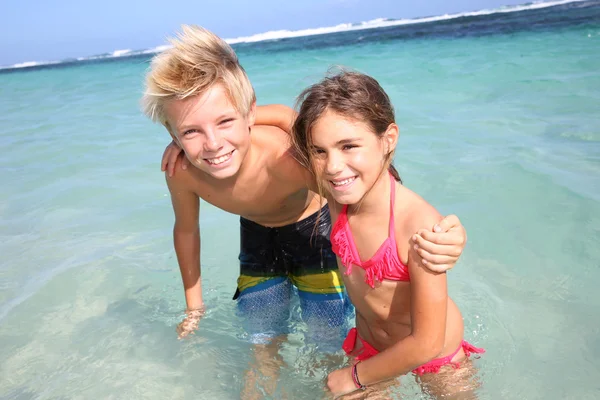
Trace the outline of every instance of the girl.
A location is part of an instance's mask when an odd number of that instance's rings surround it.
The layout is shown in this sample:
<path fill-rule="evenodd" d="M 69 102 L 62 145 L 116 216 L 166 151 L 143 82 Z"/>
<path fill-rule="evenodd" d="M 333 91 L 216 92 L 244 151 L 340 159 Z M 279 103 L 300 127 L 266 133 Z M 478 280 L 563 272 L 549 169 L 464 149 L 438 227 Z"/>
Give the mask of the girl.
<path fill-rule="evenodd" d="M 414 242 L 413 233 L 440 222 L 441 215 L 422 198 L 402 185 L 397 172 L 391 164 L 399 133 L 390 99 L 375 79 L 359 73 L 341 72 L 306 89 L 299 97 L 299 114 L 293 126 L 293 139 L 299 158 L 317 178 L 319 190 L 329 203 L 333 227 L 330 237 L 349 296 L 356 309 L 356 327 L 350 331 L 342 348 L 357 361 L 354 366 L 330 372 L 327 385 L 335 397 L 412 371 L 419 375 L 438 372 L 446 365 L 456 367 L 472 353 L 482 353 L 483 349 L 475 348 L 464 341 L 462 316 L 454 302 L 448 297 L 445 273 L 435 273 L 418 262 L 418 245 Z"/>

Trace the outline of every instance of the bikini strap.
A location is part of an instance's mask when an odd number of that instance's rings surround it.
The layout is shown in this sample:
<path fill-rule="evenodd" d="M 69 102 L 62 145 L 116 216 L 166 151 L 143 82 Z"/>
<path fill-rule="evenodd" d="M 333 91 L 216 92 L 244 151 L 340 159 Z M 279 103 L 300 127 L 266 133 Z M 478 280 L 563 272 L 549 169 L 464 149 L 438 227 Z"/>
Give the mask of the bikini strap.
<path fill-rule="evenodd" d="M 390 172 L 391 187 L 390 210 L 389 234 L 389 238 L 390 236 L 394 241 L 395 243 L 395 221 L 394 214 L 395 192 L 395 180 L 391 173 Z"/>
<path fill-rule="evenodd" d="M 339 216 L 338 217 L 338 218 L 343 215 L 347 220 L 347 211 L 348 205 L 346 204 L 344 204 L 341 211 L 340 212 Z"/>

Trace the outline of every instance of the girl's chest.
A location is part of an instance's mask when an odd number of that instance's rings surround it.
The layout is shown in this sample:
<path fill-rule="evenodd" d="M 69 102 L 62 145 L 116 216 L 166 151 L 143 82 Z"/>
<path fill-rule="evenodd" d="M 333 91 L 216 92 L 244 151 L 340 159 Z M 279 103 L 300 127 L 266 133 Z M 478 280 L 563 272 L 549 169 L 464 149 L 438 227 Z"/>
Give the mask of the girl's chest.
<path fill-rule="evenodd" d="M 344 283 L 348 294 L 357 311 L 366 319 L 375 323 L 378 322 L 385 323 L 391 320 L 399 321 L 403 323 L 407 317 L 409 321 L 410 303 L 410 282 L 385 280 L 381 282 L 375 279 L 374 288 L 366 283 L 366 275 L 365 270 L 354 264 L 350 275 L 343 274 Z"/>

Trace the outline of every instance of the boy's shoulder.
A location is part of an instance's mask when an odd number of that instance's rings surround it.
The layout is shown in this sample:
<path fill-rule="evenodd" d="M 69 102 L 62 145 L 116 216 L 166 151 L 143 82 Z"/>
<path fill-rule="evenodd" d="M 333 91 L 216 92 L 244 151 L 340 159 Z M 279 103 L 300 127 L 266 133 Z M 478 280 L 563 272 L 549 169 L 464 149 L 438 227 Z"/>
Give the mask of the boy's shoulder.
<path fill-rule="evenodd" d="M 185 170 L 181 166 L 181 161 L 177 160 L 176 166 L 172 175 L 170 175 L 165 171 L 165 178 L 170 191 L 171 191 L 172 195 L 174 191 L 178 193 L 190 192 L 191 193 L 196 193 L 197 179 L 194 174 L 196 168 L 190 164 Z"/>
<path fill-rule="evenodd" d="M 253 144 L 256 145 L 263 155 L 263 163 L 272 177 L 291 183 L 296 183 L 300 185 L 305 186 L 310 179 L 310 175 L 306 169 L 301 166 L 294 155 L 291 137 L 288 133 L 278 127 L 261 125 L 253 127 Z"/>
<path fill-rule="evenodd" d="M 287 164 L 291 167 L 295 167 L 296 162 L 292 156 L 291 150 L 292 146 L 291 138 L 288 133 L 277 127 L 271 126 L 259 125 L 252 128 L 252 143 L 257 153 L 261 154 L 259 165 L 260 164 L 268 169 L 273 173 L 276 173 Z"/>
<path fill-rule="evenodd" d="M 230 190 L 225 183 L 218 180 L 208 178 L 202 171 L 192 165 L 188 165 L 186 169 L 178 167 L 170 177 L 166 172 L 165 177 L 172 201 L 177 198 L 175 202 L 180 205 L 184 204 L 191 207 L 197 208 L 196 199 L 201 199 L 219 208 L 223 208 L 223 199 L 226 199 Z"/>

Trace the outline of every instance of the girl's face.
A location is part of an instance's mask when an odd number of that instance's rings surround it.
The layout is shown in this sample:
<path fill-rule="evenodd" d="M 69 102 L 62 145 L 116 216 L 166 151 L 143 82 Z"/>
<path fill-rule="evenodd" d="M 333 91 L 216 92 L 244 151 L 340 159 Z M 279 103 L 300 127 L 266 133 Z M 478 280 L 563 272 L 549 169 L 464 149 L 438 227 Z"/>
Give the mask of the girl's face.
<path fill-rule="evenodd" d="M 357 204 L 375 183 L 386 166 L 386 155 L 394 149 L 398 135 L 398 127 L 392 123 L 380 139 L 365 123 L 346 118 L 328 109 L 314 124 L 311 132 L 312 142 L 312 166 L 326 191 L 330 192 L 335 201 L 341 204 Z"/>

